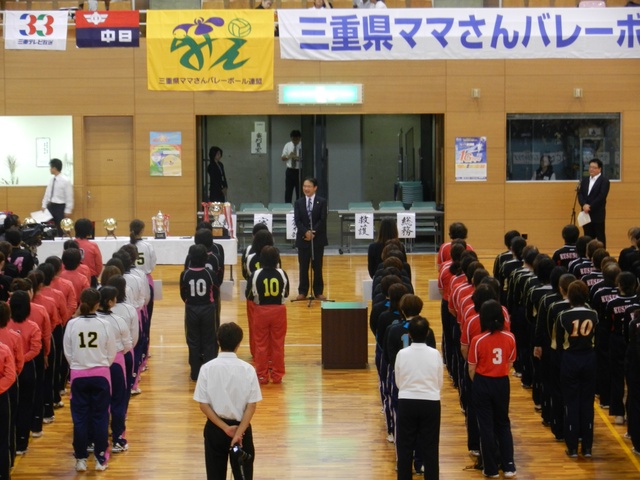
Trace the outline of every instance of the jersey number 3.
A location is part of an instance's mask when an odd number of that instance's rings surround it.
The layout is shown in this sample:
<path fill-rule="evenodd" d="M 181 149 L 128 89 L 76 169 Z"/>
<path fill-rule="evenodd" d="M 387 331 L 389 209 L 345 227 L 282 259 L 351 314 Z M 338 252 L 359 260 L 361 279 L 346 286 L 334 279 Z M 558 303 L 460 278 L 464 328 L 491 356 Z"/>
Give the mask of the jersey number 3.
<path fill-rule="evenodd" d="M 494 348 L 491 352 L 495 355 L 492 359 L 492 363 L 496 365 L 501 365 L 503 362 L 503 353 L 501 348 Z"/>

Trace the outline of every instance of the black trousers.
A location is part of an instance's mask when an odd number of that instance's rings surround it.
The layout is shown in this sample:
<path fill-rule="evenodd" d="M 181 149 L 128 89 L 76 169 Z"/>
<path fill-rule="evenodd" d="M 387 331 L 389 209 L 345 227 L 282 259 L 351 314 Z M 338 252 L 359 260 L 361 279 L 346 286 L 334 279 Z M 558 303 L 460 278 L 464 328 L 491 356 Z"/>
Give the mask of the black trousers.
<path fill-rule="evenodd" d="M 424 467 L 424 479 L 435 480 L 439 479 L 439 440 L 441 416 L 441 401 L 418 400 L 412 399 L 399 399 L 397 415 L 397 435 L 396 442 L 398 461 L 398 467 L 397 480 L 412 480 L 412 465 L 414 449 L 421 454 Z"/>
<path fill-rule="evenodd" d="M 606 242 L 605 221 L 600 222 L 591 222 L 583 226 L 584 234 L 596 239 L 600 240 L 606 247 Z"/>
<path fill-rule="evenodd" d="M 502 465 L 503 471 L 515 471 L 513 440 L 510 425 L 509 413 L 510 391 L 509 377 L 488 377 L 476 373 L 474 377 L 472 393 L 475 405 L 480 435 L 481 451 L 484 463 L 484 473 L 489 476 L 498 474 L 498 462 Z"/>
<path fill-rule="evenodd" d="M 218 347 L 216 340 L 216 305 L 213 303 L 205 305 L 185 305 L 185 334 L 189 352 L 190 375 L 192 380 L 196 381 L 201 367 L 205 363 L 217 357 Z"/>
<path fill-rule="evenodd" d="M 300 169 L 288 168 L 287 167 L 285 175 L 285 203 L 292 203 L 292 197 L 294 188 L 295 189 L 296 195 L 295 199 L 297 200 L 300 196 Z"/>
<path fill-rule="evenodd" d="M 593 439 L 594 403 L 596 375 L 596 355 L 592 350 L 584 352 L 577 352 L 565 351 L 562 356 L 561 369 L 561 378 L 565 412 L 564 426 L 565 442 L 568 449 L 577 449 L 580 436 L 582 440 L 582 451 L 592 449 Z"/>
<path fill-rule="evenodd" d="M 60 228 L 60 222 L 65 216 L 65 212 L 64 212 L 66 204 L 60 204 L 50 203 L 46 206 L 48 210 L 52 216 L 56 226 L 58 235 L 62 236 L 62 232 Z"/>
<path fill-rule="evenodd" d="M 299 294 L 306 295 L 309 291 L 310 282 L 309 277 L 309 265 L 312 264 L 313 272 L 313 292 L 315 296 L 323 294 L 324 284 L 322 271 L 324 250 L 324 246 L 320 246 L 313 244 L 314 253 L 314 257 L 312 262 L 312 254 L 311 246 L 303 248 L 298 248 L 299 272 L 299 285 L 298 290 Z"/>
<path fill-rule="evenodd" d="M 207 475 L 207 480 L 226 480 L 227 476 L 227 463 L 229 459 L 230 461 L 233 474 L 235 480 L 253 480 L 253 464 L 255 456 L 255 452 L 252 435 L 252 429 L 250 425 L 244 433 L 242 449 L 251 455 L 251 459 L 243 463 L 242 468 L 245 477 L 242 476 L 241 467 L 235 455 L 230 455 L 231 439 L 224 431 L 208 420 L 204 428 L 204 437 L 205 459 Z M 228 425 L 237 425 L 240 423 L 236 421 L 224 420 Z"/>

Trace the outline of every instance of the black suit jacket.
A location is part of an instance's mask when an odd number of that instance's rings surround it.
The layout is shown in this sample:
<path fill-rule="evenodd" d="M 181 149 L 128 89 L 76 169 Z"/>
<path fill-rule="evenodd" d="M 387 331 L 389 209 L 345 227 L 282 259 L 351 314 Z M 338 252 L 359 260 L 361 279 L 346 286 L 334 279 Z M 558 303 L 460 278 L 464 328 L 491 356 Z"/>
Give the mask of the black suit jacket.
<path fill-rule="evenodd" d="M 595 183 L 590 193 L 588 193 L 589 189 L 589 177 L 583 178 L 581 182 L 578 197 L 579 202 L 581 206 L 586 204 L 590 205 L 590 215 L 592 223 L 602 223 L 605 221 L 606 211 L 606 201 L 610 186 L 609 179 L 605 178 L 602 173 Z"/>
<path fill-rule="evenodd" d="M 312 227 L 315 232 L 314 243 L 315 246 L 324 246 L 328 245 L 326 229 L 327 221 L 327 200 L 316 195 L 314 200 L 311 219 L 313 223 Z M 309 216 L 307 210 L 307 197 L 302 195 L 294 204 L 294 219 L 297 227 L 296 244 L 296 248 L 310 248 L 310 242 L 304 240 L 305 233 L 311 229 L 310 226 Z"/>

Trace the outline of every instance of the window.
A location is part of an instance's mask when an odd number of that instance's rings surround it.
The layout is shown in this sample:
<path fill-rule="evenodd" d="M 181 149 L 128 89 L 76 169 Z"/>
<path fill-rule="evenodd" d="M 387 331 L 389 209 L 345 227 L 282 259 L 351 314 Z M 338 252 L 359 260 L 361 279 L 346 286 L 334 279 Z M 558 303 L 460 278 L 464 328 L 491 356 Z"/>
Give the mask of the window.
<path fill-rule="evenodd" d="M 604 163 L 603 174 L 611 180 L 620 180 L 620 114 L 511 114 L 507 116 L 507 181 L 556 180 L 575 181 L 588 175 L 588 164 L 591 159 L 598 158 Z"/>

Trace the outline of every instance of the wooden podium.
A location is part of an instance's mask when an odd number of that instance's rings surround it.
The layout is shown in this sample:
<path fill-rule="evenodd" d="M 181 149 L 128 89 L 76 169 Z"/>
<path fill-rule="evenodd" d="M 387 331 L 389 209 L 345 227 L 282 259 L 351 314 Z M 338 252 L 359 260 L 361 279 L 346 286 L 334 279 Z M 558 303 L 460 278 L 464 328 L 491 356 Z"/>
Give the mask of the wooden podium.
<path fill-rule="evenodd" d="M 367 367 L 368 353 L 368 309 L 366 303 L 354 302 L 322 302 L 321 309 L 322 362 L 325 369 L 362 369 Z"/>

